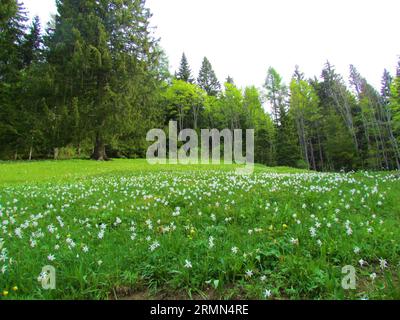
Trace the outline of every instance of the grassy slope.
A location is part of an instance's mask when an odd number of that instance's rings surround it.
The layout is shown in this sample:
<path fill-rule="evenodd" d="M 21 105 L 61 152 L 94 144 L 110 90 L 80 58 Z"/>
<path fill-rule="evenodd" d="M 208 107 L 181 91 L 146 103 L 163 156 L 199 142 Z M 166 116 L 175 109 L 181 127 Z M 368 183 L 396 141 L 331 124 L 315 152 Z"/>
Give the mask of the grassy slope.
<path fill-rule="evenodd" d="M 298 176 L 272 175 L 236 179 L 217 172 L 233 170 L 236 166 L 149 166 L 145 160 L 116 160 L 109 162 L 69 161 L 18 162 L 0 163 L 0 203 L 6 216 L 14 216 L 18 225 L 22 225 L 31 215 L 46 212 L 46 216 L 38 220 L 39 226 L 23 230 L 24 238 L 19 239 L 14 235 L 15 227 L 9 226 L 3 236 L 9 255 L 18 262 L 10 266 L 10 274 L 0 279 L 0 291 L 16 285 L 21 289 L 16 293 L 10 293 L 10 299 L 106 299 L 112 294 L 119 297 L 132 296 L 143 291 L 141 298 L 159 298 L 164 289 L 168 298 L 174 297 L 245 298 L 262 298 L 264 289 L 273 289 L 274 298 L 340 299 L 365 297 L 381 299 L 399 298 L 398 279 L 400 213 L 398 203 L 400 182 L 385 174 L 325 175 L 302 175 Z M 53 292 L 41 291 L 35 278 L 51 252 L 57 256 L 52 264 L 58 269 L 57 282 L 60 288 Z M 340 288 L 341 268 L 345 265 L 357 266 L 361 257 L 370 264 L 357 268 L 357 291 L 345 291 Z M 268 168 L 257 164 L 255 172 L 294 173 L 304 171 L 288 168 Z M 45 232 L 45 238 L 37 238 L 37 246 L 32 250 L 28 238 L 38 228 Z M 317 238 L 310 237 L 309 229 L 316 224 L 315 215 L 322 224 Z M 104 240 L 97 239 L 98 227 L 101 222 L 108 225 Z M 178 231 L 164 234 L 160 233 L 160 227 L 168 226 L 173 221 Z M 130 222 L 132 218 L 136 223 L 137 239 L 130 241 Z M 58 241 L 46 229 L 51 224 L 57 227 L 61 237 Z M 390 268 L 384 272 L 379 267 L 380 257 L 388 260 Z M 148 246 L 157 239 L 162 246 L 152 253 Z M 351 221 L 353 233 L 351 237 L 346 234 L 345 220 Z M 77 246 L 71 250 L 65 246 L 68 238 L 75 239 Z M 181 215 L 175 217 L 171 214 L 177 206 L 182 208 Z M 112 226 L 118 215 L 124 222 L 118 227 Z M 209 250 L 210 236 L 215 237 L 216 247 Z M 66 227 L 60 228 L 56 215 L 61 215 Z M 185 269 L 185 259 L 190 259 L 194 269 Z M 244 274 L 248 269 L 256 272 L 251 279 Z M 148 229 L 147 219 L 151 219 L 155 225 L 153 230 Z M 375 283 L 369 279 L 372 272 L 379 274 Z M 84 255 L 81 248 L 86 243 L 91 250 Z M 293 245 L 289 242 L 292 237 L 299 240 L 300 245 Z M 158 204 L 155 198 L 168 200 L 168 204 Z M 231 250 L 235 245 L 240 249 L 238 254 L 232 254 Z M 92 227 L 88 229 L 82 219 L 88 219 Z M 353 252 L 356 246 L 361 247 L 360 255 Z M 267 275 L 266 283 L 260 281 L 261 275 Z M 175 176 L 181 177 L 181 183 L 174 183 Z M 369 225 L 375 229 L 373 233 L 366 232 Z M 217 291 L 212 288 L 216 280 L 219 284 Z M 59 251 L 53 249 L 57 243 L 61 246 Z M 317 243 L 320 238 L 324 244 L 321 248 Z M 211 219 L 211 214 L 216 214 L 216 222 Z M 376 185 L 379 193 L 371 192 Z M 77 179 L 83 183 L 68 183 Z M 154 198 L 143 198 L 150 193 Z M 212 281 L 210 286 L 205 285 L 206 281 Z M 145 239 L 151 235 L 150 243 Z M 105 263 L 97 265 L 99 259 Z"/>

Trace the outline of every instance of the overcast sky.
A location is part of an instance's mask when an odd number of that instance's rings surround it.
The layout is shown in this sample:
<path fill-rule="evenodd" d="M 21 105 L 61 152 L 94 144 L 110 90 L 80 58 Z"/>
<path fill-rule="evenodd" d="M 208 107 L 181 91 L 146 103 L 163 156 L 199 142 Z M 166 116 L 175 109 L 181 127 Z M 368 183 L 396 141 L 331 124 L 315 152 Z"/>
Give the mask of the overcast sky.
<path fill-rule="evenodd" d="M 254 85 L 261 87 L 264 81 L 268 67 L 273 65 L 288 83 L 297 63 L 307 77 L 319 76 L 326 60 L 330 60 L 347 81 L 349 64 L 354 64 L 364 76 L 375 86 L 379 87 L 384 67 L 394 74 L 400 53 L 399 24 L 400 0 L 146 0 L 153 14 L 152 24 L 157 26 L 156 35 L 161 38 L 161 44 L 170 59 L 171 72 L 177 69 L 183 51 L 185 52 L 196 77 L 203 57 L 208 56 L 221 82 L 230 74 L 239 86 Z M 24 2 L 31 16 L 38 14 L 43 21 L 47 21 L 51 13 L 55 13 L 55 0 L 25 0 Z"/>

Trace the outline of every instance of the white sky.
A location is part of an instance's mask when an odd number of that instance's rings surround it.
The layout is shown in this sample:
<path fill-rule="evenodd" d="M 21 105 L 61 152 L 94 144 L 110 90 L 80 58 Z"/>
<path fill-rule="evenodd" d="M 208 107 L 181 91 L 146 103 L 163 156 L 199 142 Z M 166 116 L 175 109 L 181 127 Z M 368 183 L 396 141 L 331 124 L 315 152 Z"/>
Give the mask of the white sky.
<path fill-rule="evenodd" d="M 273 66 L 289 82 L 297 63 L 307 77 L 319 76 L 327 58 L 347 80 L 349 64 L 354 64 L 366 79 L 379 89 L 384 67 L 394 74 L 400 53 L 399 24 L 400 0 L 147 0 L 147 4 L 154 15 L 152 24 L 157 26 L 156 35 L 161 38 L 161 44 L 169 57 L 172 73 L 177 69 L 183 51 L 185 51 L 196 79 L 203 56 L 208 56 L 221 82 L 230 74 L 239 86 L 254 85 L 261 87 L 264 81 L 268 67 Z M 25 5 L 32 16 L 38 14 L 43 21 L 47 21 L 51 13 L 55 12 L 55 0 L 24 0 Z"/>

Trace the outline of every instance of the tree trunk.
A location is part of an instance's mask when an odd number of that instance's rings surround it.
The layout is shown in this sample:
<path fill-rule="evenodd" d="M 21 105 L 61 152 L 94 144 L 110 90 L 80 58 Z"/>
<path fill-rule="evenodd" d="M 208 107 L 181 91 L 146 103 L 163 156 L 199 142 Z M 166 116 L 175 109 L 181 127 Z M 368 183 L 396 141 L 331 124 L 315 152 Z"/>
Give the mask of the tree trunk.
<path fill-rule="evenodd" d="M 58 160 L 59 154 L 59 148 L 54 148 L 53 152 L 54 150 L 54 160 Z"/>
<path fill-rule="evenodd" d="M 33 146 L 31 144 L 29 152 L 29 161 L 33 160 L 32 159 L 33 150 Z"/>
<path fill-rule="evenodd" d="M 104 142 L 99 133 L 96 136 L 94 151 L 91 157 L 92 160 L 101 161 L 105 161 L 109 160 L 109 159 L 106 154 L 105 146 Z"/>

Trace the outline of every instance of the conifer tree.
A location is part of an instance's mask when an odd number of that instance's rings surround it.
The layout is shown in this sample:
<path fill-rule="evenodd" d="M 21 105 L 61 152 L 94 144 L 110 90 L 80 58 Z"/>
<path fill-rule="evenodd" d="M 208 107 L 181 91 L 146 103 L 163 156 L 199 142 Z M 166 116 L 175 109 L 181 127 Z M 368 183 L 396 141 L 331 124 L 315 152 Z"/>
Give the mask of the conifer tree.
<path fill-rule="evenodd" d="M 186 56 L 184 52 L 182 55 L 182 56 L 179 69 L 175 76 L 175 77 L 177 80 L 181 80 L 190 83 L 194 83 L 191 70 Z"/>
<path fill-rule="evenodd" d="M 201 88 L 206 91 L 208 95 L 213 96 L 217 96 L 221 89 L 221 86 L 212 67 L 212 66 L 208 59 L 205 57 L 202 63 L 202 64 L 197 81 L 197 82 L 200 87 Z"/>
<path fill-rule="evenodd" d="M 94 142 L 93 160 L 107 160 L 106 145 L 122 136 L 139 135 L 138 130 L 144 131 L 150 124 L 153 118 L 150 114 L 155 106 L 154 94 L 159 83 L 158 62 L 160 53 L 150 31 L 149 22 L 151 15 L 143 0 L 116 1 L 62 0 L 57 2 L 58 12 L 55 23 L 55 28 L 48 39 L 49 53 L 48 60 L 56 71 L 54 91 L 56 95 L 51 103 L 51 108 L 60 117 L 79 114 L 80 127 L 84 128 L 86 136 L 91 137 Z M 64 145 L 72 141 L 74 136 L 69 135 L 60 139 L 59 144 Z M 69 117 L 60 123 L 72 123 L 73 118 Z"/>

